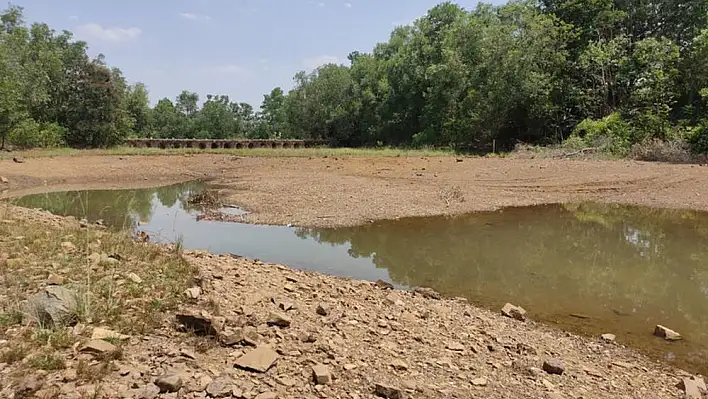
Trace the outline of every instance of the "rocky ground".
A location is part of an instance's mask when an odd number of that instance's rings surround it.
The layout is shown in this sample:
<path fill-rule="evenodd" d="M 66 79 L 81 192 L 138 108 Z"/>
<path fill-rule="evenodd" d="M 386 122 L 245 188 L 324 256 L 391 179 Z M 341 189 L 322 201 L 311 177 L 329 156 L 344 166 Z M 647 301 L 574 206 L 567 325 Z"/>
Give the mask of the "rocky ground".
<path fill-rule="evenodd" d="M 246 222 L 317 227 L 356 225 L 373 220 L 462 213 L 509 206 L 589 200 L 663 207 L 708 210 L 708 165 L 676 165 L 627 161 L 583 161 L 548 159 L 498 159 L 444 156 L 436 157 L 410 156 L 406 157 L 322 156 L 281 158 L 235 156 L 224 154 L 202 154 L 197 155 L 143 156 L 103 156 L 97 155 L 45 158 L 25 158 L 23 163 L 16 163 L 10 158 L 0 159 L 0 175 L 8 182 L 0 182 L 0 194 L 10 196 L 50 191 L 107 188 L 136 188 L 168 184 L 192 179 L 209 178 L 222 188 L 229 202 L 249 210 Z"/>
<path fill-rule="evenodd" d="M 475 308 L 460 298 L 442 298 L 432 290 L 396 291 L 383 282 L 365 282 L 326 276 L 232 256 L 220 256 L 139 242 L 127 244 L 100 228 L 34 211 L 8 207 L 2 216 L 0 250 L 2 310 L 0 321 L 0 397 L 15 398 L 333 398 L 647 398 L 702 397 L 705 393 L 703 379 L 652 361 L 612 342 L 612 337 L 582 338 L 527 321 L 523 310 L 512 307 L 496 313 Z M 90 298 L 102 310 L 86 315 L 80 298 Z M 37 256 L 51 242 L 56 242 L 46 263 Z M 169 298 L 168 287 L 178 291 L 173 305 L 158 307 Z M 24 317 L 12 318 L 10 303 L 17 303 Z M 182 261 L 189 267 L 170 269 L 171 262 Z M 33 314 L 47 317 L 40 329 Z M 135 326 L 149 317 L 149 328 Z M 142 310 L 141 303 L 148 303 L 153 312 Z M 71 293 L 83 293 L 75 303 Z M 95 289 L 103 284 L 109 291 Z"/>

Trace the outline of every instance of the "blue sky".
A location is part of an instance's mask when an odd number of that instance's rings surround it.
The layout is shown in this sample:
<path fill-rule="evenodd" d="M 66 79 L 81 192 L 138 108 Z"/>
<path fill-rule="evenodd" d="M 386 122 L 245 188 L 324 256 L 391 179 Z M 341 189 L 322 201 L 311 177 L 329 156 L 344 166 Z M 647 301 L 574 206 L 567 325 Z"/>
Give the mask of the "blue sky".
<path fill-rule="evenodd" d="M 310 70 L 325 62 L 346 62 L 346 57 L 353 49 L 368 53 L 377 42 L 386 41 L 392 29 L 397 25 L 409 23 L 440 2 L 435 0 L 130 0 L 117 1 L 97 0 L 15 0 L 11 3 L 24 7 L 26 20 L 47 22 L 54 30 L 68 29 L 75 33 L 76 38 L 88 42 L 91 54 L 104 53 L 109 64 L 120 68 L 131 82 L 140 81 L 147 84 L 152 102 L 164 97 L 174 98 L 183 89 L 195 91 L 203 98 L 207 94 L 227 94 L 234 100 L 247 102 L 259 107 L 263 95 L 277 85 L 289 90 L 292 85 L 292 77 L 298 70 Z M 468 9 L 476 6 L 477 0 L 461 0 L 456 2 Z"/>

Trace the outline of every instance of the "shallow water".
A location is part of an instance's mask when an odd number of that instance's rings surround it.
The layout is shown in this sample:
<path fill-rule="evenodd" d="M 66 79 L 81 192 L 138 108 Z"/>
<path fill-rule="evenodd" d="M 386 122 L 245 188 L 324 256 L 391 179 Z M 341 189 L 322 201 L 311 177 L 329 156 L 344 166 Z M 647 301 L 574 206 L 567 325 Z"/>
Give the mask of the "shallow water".
<path fill-rule="evenodd" d="M 385 279 L 399 286 L 429 286 L 447 295 L 464 296 L 477 305 L 497 310 L 507 301 L 525 307 L 533 318 L 556 325 L 563 329 L 595 336 L 607 332 L 616 333 L 618 342 L 638 348 L 649 354 L 705 374 L 708 368 L 708 213 L 598 204 L 552 205 L 518 208 L 453 217 L 412 218 L 377 222 L 354 228 L 326 229 L 293 228 L 206 221 L 196 221 L 196 211 L 184 203 L 189 192 L 202 189 L 203 183 L 193 183 L 143 190 L 68 192 L 27 196 L 16 202 L 21 205 L 46 209 L 55 213 L 104 220 L 108 226 L 142 229 L 160 241 L 181 240 L 185 248 L 209 250 L 216 253 L 233 253 L 248 257 L 336 275 L 370 280 Z M 651 335 L 655 324 L 663 324 L 680 332 L 686 338 L 680 343 L 667 343 Z"/>

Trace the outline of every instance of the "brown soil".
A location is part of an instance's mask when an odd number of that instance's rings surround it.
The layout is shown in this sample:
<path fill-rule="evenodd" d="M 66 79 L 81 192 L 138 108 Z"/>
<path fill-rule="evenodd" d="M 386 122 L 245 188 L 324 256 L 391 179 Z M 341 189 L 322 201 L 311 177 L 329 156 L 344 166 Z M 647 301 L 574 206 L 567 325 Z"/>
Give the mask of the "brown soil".
<path fill-rule="evenodd" d="M 432 157 L 379 157 L 253 158 L 224 155 L 185 156 L 100 156 L 31 158 L 20 164 L 8 160 L 0 161 L 0 174 L 8 179 L 5 195 L 14 196 L 37 192 L 89 188 L 137 188 L 200 178 L 211 178 L 221 188 L 229 201 L 250 211 L 246 220 L 253 223 L 284 224 L 317 227 L 355 225 L 374 220 L 416 216 L 463 213 L 508 206 L 590 200 L 676 208 L 708 209 L 708 168 L 697 165 L 676 165 L 627 161 L 590 161 Z"/>
<path fill-rule="evenodd" d="M 668 398 L 683 395 L 675 383 L 690 374 L 655 362 L 611 342 L 575 336 L 528 321 L 520 321 L 470 306 L 464 299 L 439 299 L 434 291 L 406 292 L 392 290 L 381 284 L 325 276 L 226 255 L 218 256 L 193 250 L 183 256 L 200 274 L 177 312 L 166 312 L 157 330 L 141 336 L 128 326 L 101 335 L 113 337 L 107 341 L 89 341 L 105 321 L 99 319 L 67 329 L 74 346 L 54 350 L 52 358 L 61 360 L 59 369 L 36 370 L 33 362 L 17 359 L 13 364 L 0 364 L 0 397 L 75 398 L 192 398 L 216 397 L 257 398 L 375 398 L 377 383 L 390 387 L 389 398 L 654 398 Z M 49 222 L 47 236 L 62 236 L 79 242 L 74 221 L 63 232 L 61 220 L 43 213 L 13 210 L 11 224 Z M 6 358 L 32 331 L 33 325 L 1 327 L 0 353 Z M 261 373 L 236 367 L 255 351 L 271 353 L 271 359 L 261 358 Z M 122 272 L 101 278 L 104 283 L 128 287 Z M 150 270 L 135 270 L 137 287 L 149 284 L 146 277 Z M 82 277 L 62 276 L 64 285 L 73 288 L 82 283 Z M 36 359 L 37 353 L 23 353 L 24 359 Z M 176 392 L 159 394 L 159 386 Z M 313 369 L 317 369 L 321 379 L 316 383 Z M 162 247 L 167 254 L 174 254 L 174 248 Z M 132 262 L 128 253 L 122 262 Z M 187 326 L 185 333 L 179 321 Z"/>

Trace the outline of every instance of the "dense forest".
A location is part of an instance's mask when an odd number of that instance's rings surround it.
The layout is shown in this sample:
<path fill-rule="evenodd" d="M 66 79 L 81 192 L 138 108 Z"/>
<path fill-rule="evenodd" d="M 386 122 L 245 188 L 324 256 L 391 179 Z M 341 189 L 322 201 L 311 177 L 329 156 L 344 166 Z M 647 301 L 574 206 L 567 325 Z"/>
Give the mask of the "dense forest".
<path fill-rule="evenodd" d="M 483 4 L 470 11 L 448 2 L 438 5 L 410 25 L 395 28 L 386 42 L 379 43 L 368 53 L 352 51 L 346 65 L 331 64 L 295 74 L 293 88 L 287 92 L 278 87 L 265 95 L 259 109 L 218 94 L 209 94 L 201 104 L 198 94 L 185 90 L 174 99 L 163 98 L 151 108 L 145 84 L 127 82 L 118 68 L 108 68 L 103 56 L 90 59 L 85 42 L 73 40 L 70 32 L 57 33 L 44 23 L 25 24 L 20 7 L 11 6 L 0 15 L 0 136 L 18 147 L 67 145 L 77 147 L 115 146 L 128 136 L 171 138 L 321 138 L 340 146 L 447 146 L 462 151 L 490 151 L 493 143 L 505 150 L 519 143 L 562 144 L 572 147 L 596 147 L 624 156 L 635 146 L 650 142 L 673 142 L 699 153 L 708 152 L 708 0 L 514 0 L 502 6 Z"/>

